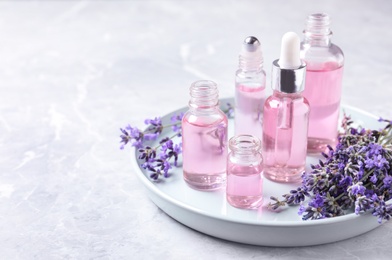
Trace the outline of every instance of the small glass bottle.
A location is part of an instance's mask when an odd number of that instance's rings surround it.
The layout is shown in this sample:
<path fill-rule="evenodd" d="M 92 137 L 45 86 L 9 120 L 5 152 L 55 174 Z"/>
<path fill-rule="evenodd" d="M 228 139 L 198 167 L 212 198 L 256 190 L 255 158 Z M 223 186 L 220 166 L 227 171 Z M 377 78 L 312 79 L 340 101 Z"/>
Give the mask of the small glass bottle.
<path fill-rule="evenodd" d="M 300 42 L 299 37 L 295 33 L 289 32 L 284 35 L 282 39 L 282 46 L 280 59 L 273 62 L 272 77 L 272 82 L 273 94 L 266 101 L 264 106 L 263 123 L 263 147 L 262 151 L 264 163 L 264 176 L 269 179 L 280 182 L 295 182 L 299 180 L 305 167 L 307 148 L 307 134 L 309 111 L 309 106 L 307 101 L 301 94 L 304 88 L 306 68 L 306 64 L 301 61 L 299 57 L 299 48 Z"/>
<path fill-rule="evenodd" d="M 206 80 L 201 80 L 193 83 L 190 88 L 190 94 L 189 109 L 185 114 L 182 120 L 183 174 L 184 179 L 188 185 L 192 188 L 200 190 L 213 190 L 221 188 L 225 184 L 226 176 L 227 142 L 228 134 L 227 136 L 228 121 L 226 115 L 219 109 L 218 90 L 215 82 Z"/>
<path fill-rule="evenodd" d="M 265 99 L 265 95 L 266 75 L 263 69 L 263 58 L 260 43 L 257 38 L 253 36 L 249 36 L 244 40 L 239 58 L 239 68 L 236 73 L 235 86 L 235 135 L 246 134 L 253 135 L 261 139 L 262 137 L 262 111 Z"/>
<path fill-rule="evenodd" d="M 331 39 L 332 33 L 329 27 L 330 19 L 327 14 L 319 13 L 309 15 L 306 22 L 306 27 L 304 31 L 304 38 L 301 44 L 301 58 L 307 63 L 306 82 L 306 87 L 302 95 L 308 100 L 311 108 L 309 121 L 308 140 L 308 153 L 319 153 L 325 150 L 327 145 L 335 146 L 337 141 L 338 127 L 338 123 L 342 86 L 342 79 L 344 60 L 344 56 L 342 50 L 337 46 L 331 43 Z"/>
<path fill-rule="evenodd" d="M 229 142 L 229 147 L 231 151 L 228 156 L 227 163 L 227 186 L 226 193 L 227 201 L 233 206 L 238 208 L 253 209 L 260 207 L 262 203 L 262 194 L 263 182 L 261 174 L 262 174 L 262 156 L 260 151 L 261 147 L 261 143 L 259 139 L 251 135 L 239 135 L 231 138 Z"/>

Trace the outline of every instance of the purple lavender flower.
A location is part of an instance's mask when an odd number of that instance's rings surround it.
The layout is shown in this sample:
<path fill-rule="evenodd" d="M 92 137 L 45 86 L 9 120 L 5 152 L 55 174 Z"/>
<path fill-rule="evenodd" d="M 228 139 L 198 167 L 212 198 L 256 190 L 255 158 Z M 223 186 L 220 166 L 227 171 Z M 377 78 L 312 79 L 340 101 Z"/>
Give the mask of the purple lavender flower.
<path fill-rule="evenodd" d="M 298 211 L 298 215 L 304 215 L 302 214 L 306 211 L 306 207 L 302 204 L 301 204 Z"/>
<path fill-rule="evenodd" d="M 172 139 L 177 136 L 181 136 L 181 123 L 184 113 L 180 113 L 180 114 L 172 116 L 171 120 L 171 124 L 164 126 L 161 117 L 156 117 L 151 119 L 147 119 L 143 122 L 148 125 L 146 130 L 142 131 L 135 127 L 129 125 L 122 129 L 120 128 L 122 134 L 120 135 L 121 139 L 121 144 L 120 149 L 122 149 L 129 143 L 137 148 L 139 153 L 138 159 L 143 160 L 141 164 L 142 168 L 150 172 L 150 178 L 157 180 L 160 176 L 169 177 L 169 171 L 172 167 L 170 161 L 172 161 L 174 166 L 177 166 L 178 162 L 178 157 L 181 152 L 182 143 L 175 144 Z M 157 140 L 165 127 L 172 127 L 172 131 L 176 132 L 177 134 L 171 137 L 166 137 L 159 141 L 159 145 L 155 147 L 145 146 L 144 148 L 144 142 Z"/>
<path fill-rule="evenodd" d="M 286 202 L 288 205 L 292 205 L 299 204 L 304 201 L 306 196 L 309 196 L 309 194 L 306 187 L 299 187 L 295 190 L 291 190 L 290 193 L 291 194 L 286 194 L 282 196 L 285 198 Z"/>
<path fill-rule="evenodd" d="M 174 166 L 177 166 L 178 162 L 178 155 L 182 153 L 182 143 L 178 144 L 175 144 L 173 148 L 173 152 L 172 150 L 174 157 L 174 163 L 173 161 Z"/>
<path fill-rule="evenodd" d="M 162 121 L 160 117 L 156 117 L 153 119 L 147 119 L 143 122 L 147 125 L 149 125 L 146 131 L 145 132 L 153 133 L 156 134 L 160 134 L 162 132 L 163 128 Z"/>
<path fill-rule="evenodd" d="M 385 202 L 383 196 L 377 196 L 375 193 L 372 197 L 373 203 L 375 206 L 373 209 L 372 215 L 378 217 L 378 221 L 381 225 L 383 219 L 388 220 L 390 220 L 392 215 L 392 204 L 388 205 L 387 206 Z"/>
<path fill-rule="evenodd" d="M 171 139 L 167 138 L 166 138 L 162 140 L 161 139 L 160 143 L 163 151 L 165 151 L 169 149 L 173 149 L 173 141 Z"/>
<path fill-rule="evenodd" d="M 148 141 L 152 140 L 156 140 L 159 135 L 158 133 L 147 133 L 149 134 L 144 134 L 144 140 Z"/>
<path fill-rule="evenodd" d="M 343 203 L 344 204 L 340 205 L 338 200 L 333 196 L 331 196 L 328 192 L 324 198 L 324 203 L 325 211 L 329 213 L 327 214 L 330 216 L 339 216 L 344 215 L 344 210 L 343 212 L 342 206 L 346 208 L 348 207 L 347 205 Z"/>
<path fill-rule="evenodd" d="M 122 133 L 122 135 L 120 135 L 121 141 L 119 142 L 123 144 L 120 147 L 120 149 L 123 149 L 126 144 L 131 143 L 131 145 L 137 148 L 141 148 L 142 146 L 143 137 L 143 133 L 137 128 L 136 127 L 132 127 L 129 125 L 124 128 L 125 129 L 120 128 L 120 130 Z"/>
<path fill-rule="evenodd" d="M 172 131 L 174 132 L 178 132 L 180 137 L 181 135 L 181 129 L 182 131 L 181 127 L 182 126 L 180 126 L 176 124 L 177 125 L 173 125 L 172 127 Z"/>
<path fill-rule="evenodd" d="M 182 112 L 172 116 L 170 119 L 171 124 L 167 125 L 163 125 L 162 119 L 159 117 L 145 119 L 144 123 L 148 125 L 146 130 L 142 131 L 135 127 L 128 125 L 124 129 L 120 128 L 121 133 L 120 137 L 121 139 L 120 143 L 121 143 L 120 149 L 124 149 L 125 145 L 130 144 L 138 149 L 139 154 L 138 158 L 143 161 L 140 166 L 150 172 L 150 178 L 157 180 L 160 176 L 169 177 L 169 171 L 172 167 L 170 160 L 177 167 L 179 155 L 182 153 L 182 143 L 175 143 L 171 140 L 175 137 L 181 137 L 181 124 L 184 113 Z M 176 134 L 169 138 L 167 137 L 162 139 L 156 147 L 144 146 L 144 141 L 154 141 L 161 135 L 163 130 L 166 127 L 171 127 L 171 130 L 176 133 Z M 226 144 L 224 142 L 226 136 L 226 132 L 223 132 L 219 127 L 212 135 L 219 140 L 220 146 L 223 150 Z M 229 116 L 233 113 L 233 108 L 230 103 L 227 103 L 228 108 L 227 112 Z"/>
<path fill-rule="evenodd" d="M 227 127 L 222 123 L 218 125 L 214 132 L 213 136 L 219 140 L 219 147 L 221 150 L 222 153 L 226 148 L 226 141 L 227 131 Z"/>
<path fill-rule="evenodd" d="M 314 208 L 319 208 L 323 206 L 324 204 L 324 197 L 319 194 L 315 194 L 317 195 L 309 202 L 309 206 L 316 207 Z"/>
<path fill-rule="evenodd" d="M 385 168 L 389 169 L 390 167 L 388 161 L 380 154 L 378 154 L 374 161 L 376 167 L 378 167 L 380 169 Z"/>
<path fill-rule="evenodd" d="M 272 210 L 275 210 L 282 206 L 285 206 L 286 204 L 286 202 L 285 201 L 281 201 L 277 198 L 273 196 L 271 196 L 270 199 L 276 202 L 271 202 L 268 204 L 268 208 Z"/>
<path fill-rule="evenodd" d="M 375 174 L 371 175 L 370 180 L 374 185 L 378 180 L 377 176 L 378 175 Z"/>
<path fill-rule="evenodd" d="M 321 219 L 336 216 L 337 209 L 333 211 L 335 212 L 331 212 L 331 204 L 329 203 L 330 199 L 327 195 L 316 194 L 307 205 L 309 206 L 304 209 L 306 210 L 300 209 L 299 213 L 301 212 L 303 215 L 303 220 L 314 219 Z"/>
<path fill-rule="evenodd" d="M 355 196 L 355 195 L 359 195 L 363 196 L 365 192 L 366 188 L 364 187 L 362 182 L 359 182 L 349 187 L 348 190 L 349 194 Z"/>
<path fill-rule="evenodd" d="M 162 125 L 162 121 L 160 117 L 156 117 L 153 119 L 145 119 L 144 123 L 147 125 L 150 124 L 155 126 Z"/>
<path fill-rule="evenodd" d="M 138 150 L 140 154 L 139 155 L 139 159 L 145 160 L 146 163 L 152 159 L 156 158 L 156 151 L 155 149 L 148 146 L 144 147 L 146 148 L 142 148 Z"/>
<path fill-rule="evenodd" d="M 163 175 L 165 178 L 169 177 L 169 171 L 172 167 L 169 161 L 174 157 L 174 165 L 177 166 L 178 154 L 176 151 L 178 151 L 178 148 L 175 149 L 176 145 L 173 146 L 173 140 L 165 138 L 161 145 L 161 150 L 157 159 L 155 149 L 152 151 L 140 149 L 141 154 L 139 158 L 142 159 L 146 159 L 145 163 L 140 166 L 156 174 L 151 175 L 154 180 L 158 179 L 159 175 Z"/>
<path fill-rule="evenodd" d="M 392 183 L 392 176 L 385 176 L 383 180 L 384 186 L 384 188 L 389 189 L 391 189 Z"/>
<path fill-rule="evenodd" d="M 378 155 L 381 154 L 383 148 L 382 147 L 382 146 L 376 143 L 371 143 L 366 147 L 364 148 L 368 148 L 368 150 L 366 154 L 367 157 L 370 157 L 374 155 Z"/>
<path fill-rule="evenodd" d="M 158 170 L 157 172 L 153 172 L 150 174 L 150 178 L 154 180 L 157 180 L 159 177 L 160 173 Z"/>
<path fill-rule="evenodd" d="M 141 165 L 142 168 L 150 171 L 155 172 L 154 170 L 154 166 L 155 158 L 150 158 L 152 159 L 148 159 L 143 163 Z"/>
<path fill-rule="evenodd" d="M 344 176 L 339 182 L 339 186 L 342 187 L 347 187 L 351 185 L 352 185 L 353 180 L 351 176 Z"/>
<path fill-rule="evenodd" d="M 181 114 L 177 114 L 173 115 L 170 119 L 172 124 L 173 123 L 181 122 L 184 115 L 184 112 L 179 113 Z"/>
<path fill-rule="evenodd" d="M 182 111 L 181 113 L 177 115 L 173 115 L 171 118 L 172 127 L 171 125 L 171 127 L 173 132 L 179 133 L 178 134 L 178 136 L 181 136 L 181 125 L 182 119 L 184 115 L 184 114 Z"/>
<path fill-rule="evenodd" d="M 345 163 L 343 162 L 339 162 L 338 165 L 338 169 L 342 171 L 343 171 L 345 167 Z"/>
<path fill-rule="evenodd" d="M 309 201 L 306 206 L 301 204 L 306 200 L 300 202 L 299 214 L 302 214 L 304 220 L 311 219 L 317 219 L 343 215 L 344 211 L 354 206 L 356 215 L 371 210 L 373 215 L 377 216 L 380 223 L 391 218 L 392 206 L 384 202 L 392 198 L 392 178 L 391 174 L 392 154 L 391 148 L 392 144 L 392 124 L 390 120 L 380 119 L 387 124 L 382 130 L 367 130 L 363 128 L 354 129 L 350 118 L 345 115 L 342 125 L 345 132 L 338 137 L 339 141 L 335 149 L 328 147 L 328 153 L 323 153 L 324 161 L 320 160 L 317 165 L 311 165 L 311 172 L 307 172 L 302 175 L 302 184 L 300 188 L 306 190 Z M 274 197 L 276 202 L 270 204 L 272 209 L 276 209 L 282 206 L 298 204 L 298 190 L 293 190 L 288 194 L 283 195 L 284 200 L 280 201 Z"/>
<path fill-rule="evenodd" d="M 234 107 L 230 104 L 232 103 L 226 103 L 227 108 L 222 111 L 227 115 L 228 118 L 234 118 Z M 259 116 L 261 116 L 261 113 L 259 113 Z"/>
<path fill-rule="evenodd" d="M 164 161 L 162 165 L 163 167 L 164 177 L 166 177 L 167 179 L 168 175 L 168 171 L 172 168 L 171 164 L 167 161 Z"/>

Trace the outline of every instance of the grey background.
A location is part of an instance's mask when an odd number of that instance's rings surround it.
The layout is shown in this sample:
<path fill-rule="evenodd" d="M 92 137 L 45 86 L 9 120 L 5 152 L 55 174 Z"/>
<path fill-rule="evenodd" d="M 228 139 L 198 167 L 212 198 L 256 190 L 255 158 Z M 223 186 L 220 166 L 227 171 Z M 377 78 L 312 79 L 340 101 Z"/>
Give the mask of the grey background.
<path fill-rule="evenodd" d="M 326 245 L 298 248 L 269 248 L 232 243 L 201 234 L 178 223 L 159 209 L 149 200 L 143 187 L 136 177 L 130 164 L 129 150 L 119 151 L 119 128 L 129 124 L 143 126 L 144 118 L 166 114 L 188 103 L 188 86 L 197 79 L 211 79 L 219 84 L 221 97 L 233 97 L 233 83 L 241 41 L 248 35 L 256 35 L 262 43 L 267 74 L 271 72 L 271 62 L 279 56 L 280 38 L 287 31 L 302 32 L 306 15 L 315 12 L 327 12 L 332 18 L 333 42 L 339 45 L 345 53 L 346 60 L 344 73 L 342 103 L 354 106 L 383 117 L 392 118 L 392 68 L 391 63 L 392 29 L 392 2 L 386 0 L 364 1 L 345 0 L 315 1 L 176 1 L 0 1 L 0 253 L 0 259 L 285 259 L 390 259 L 391 253 L 392 223 L 388 223 L 366 234 L 343 241 Z"/>

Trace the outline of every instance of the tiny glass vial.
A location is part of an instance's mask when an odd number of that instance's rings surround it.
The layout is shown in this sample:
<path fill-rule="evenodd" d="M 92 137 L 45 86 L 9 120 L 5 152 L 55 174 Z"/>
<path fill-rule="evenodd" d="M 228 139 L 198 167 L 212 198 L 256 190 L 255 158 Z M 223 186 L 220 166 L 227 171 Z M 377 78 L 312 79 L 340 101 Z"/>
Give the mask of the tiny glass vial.
<path fill-rule="evenodd" d="M 182 120 L 183 172 L 183 176 L 186 183 L 192 188 L 199 190 L 213 190 L 218 189 L 225 185 L 226 177 L 227 143 L 228 133 L 227 135 L 228 121 L 226 116 L 219 108 L 218 90 L 215 82 L 206 80 L 201 80 L 193 83 L 190 88 L 190 94 L 189 109 L 185 114 Z"/>
<path fill-rule="evenodd" d="M 227 181 L 226 198 L 230 205 L 238 208 L 251 209 L 255 209 L 261 206 L 263 200 L 262 193 L 263 189 L 262 168 L 261 142 L 258 138 L 251 135 L 239 135 L 231 138 L 229 142 L 230 153 L 229 153 L 227 161 Z"/>
<path fill-rule="evenodd" d="M 330 23 L 330 17 L 326 14 L 318 13 L 309 15 L 306 22 L 306 27 L 304 31 L 304 38 L 301 44 L 301 58 L 307 63 L 306 82 L 306 87 L 302 95 L 308 100 L 311 109 L 309 118 L 308 141 L 308 153 L 319 153 L 326 150 L 327 145 L 335 146 L 337 141 L 338 129 L 338 120 L 339 116 L 342 87 L 342 80 L 344 60 L 344 56 L 342 50 L 331 42 L 332 33 L 329 27 Z"/>
<path fill-rule="evenodd" d="M 277 182 L 296 182 L 300 180 L 301 175 L 305 168 L 307 149 L 307 135 L 309 112 L 310 111 L 308 102 L 301 94 L 305 86 L 306 64 L 301 61 L 299 57 L 299 49 L 300 41 L 298 36 L 294 33 L 289 32 L 284 35 L 282 41 L 282 46 L 280 59 L 273 62 L 272 77 L 272 82 L 273 94 L 266 101 L 264 106 L 263 123 L 263 146 L 262 151 L 264 163 L 264 177 Z"/>
<path fill-rule="evenodd" d="M 235 84 L 235 135 L 246 134 L 253 135 L 261 139 L 262 137 L 262 111 L 265 99 L 266 74 L 263 68 L 263 58 L 260 43 L 257 38 L 253 36 L 249 36 L 244 40 L 239 57 L 239 68 L 236 73 Z"/>

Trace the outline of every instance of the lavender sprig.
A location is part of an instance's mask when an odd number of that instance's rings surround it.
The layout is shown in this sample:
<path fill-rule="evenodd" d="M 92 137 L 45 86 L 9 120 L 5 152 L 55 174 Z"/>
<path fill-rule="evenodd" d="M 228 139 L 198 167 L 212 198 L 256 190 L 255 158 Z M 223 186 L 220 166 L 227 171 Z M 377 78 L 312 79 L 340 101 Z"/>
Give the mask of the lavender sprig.
<path fill-rule="evenodd" d="M 173 138 L 182 136 L 182 131 L 181 124 L 184 114 L 183 112 L 171 116 L 169 124 L 163 125 L 160 117 L 156 117 L 153 119 L 147 119 L 143 122 L 147 125 L 147 129 L 143 131 L 136 127 L 133 127 L 129 125 L 124 128 L 120 128 L 121 133 L 120 137 L 121 139 L 120 143 L 121 143 L 120 149 L 123 149 L 128 144 L 135 147 L 139 154 L 138 158 L 144 162 L 140 166 L 150 172 L 150 178 L 156 180 L 161 176 L 166 178 L 170 176 L 169 171 L 173 166 L 177 166 L 179 156 L 182 152 L 182 142 L 174 143 Z M 156 147 L 152 147 L 144 144 L 147 141 L 157 140 L 164 128 L 168 128 L 169 126 L 174 134 L 172 136 L 163 138 Z M 234 108 L 230 103 L 226 103 L 227 108 L 222 111 L 230 118 L 234 117 Z"/>
<path fill-rule="evenodd" d="M 157 117 L 153 119 L 147 119 L 143 122 L 148 126 L 146 130 L 142 131 L 135 127 L 128 125 L 124 129 L 120 128 L 122 135 L 120 135 L 121 141 L 119 142 L 123 144 L 121 144 L 120 149 L 124 149 L 125 145 L 129 143 L 133 146 L 137 148 L 143 148 L 143 141 L 155 140 L 161 133 L 164 127 L 163 127 L 161 118 Z"/>
<path fill-rule="evenodd" d="M 173 165 L 177 167 L 178 157 L 182 152 L 181 147 L 182 147 L 181 142 L 175 144 L 172 139 L 176 137 L 181 137 L 181 122 L 184 112 L 171 117 L 171 124 L 163 125 L 160 116 L 153 119 L 147 119 L 143 122 L 148 126 L 146 130 L 142 131 L 136 127 L 126 126 L 124 129 L 120 128 L 122 135 L 120 135 L 121 141 L 120 149 L 124 149 L 125 145 L 130 144 L 136 148 L 139 154 L 138 158 L 143 160 L 141 167 L 149 171 L 151 179 L 156 180 L 163 175 L 166 179 L 169 175 L 169 171 L 172 167 L 171 161 L 173 161 Z M 145 141 L 156 140 L 163 130 L 169 126 L 175 134 L 170 137 L 166 137 L 159 141 L 159 145 L 155 146 L 156 147 L 145 146 Z"/>
<path fill-rule="evenodd" d="M 174 144 L 172 139 L 179 134 L 176 134 L 169 138 L 167 137 L 161 140 L 159 145 L 153 148 L 149 147 L 142 148 L 138 150 L 140 154 L 138 158 L 144 160 L 144 163 L 140 164 L 142 168 L 150 171 L 150 178 L 157 180 L 162 174 L 165 178 L 169 177 L 168 171 L 172 168 L 170 161 L 173 158 L 173 165 L 177 167 L 178 157 L 181 152 L 181 144 Z M 158 148 L 161 148 L 158 155 L 157 152 Z"/>
<path fill-rule="evenodd" d="M 320 219 L 344 215 L 346 210 L 353 208 L 355 213 L 359 214 L 369 211 L 378 218 L 378 223 L 390 219 L 392 214 L 392 205 L 384 203 L 392 198 L 392 124 L 391 120 L 379 119 L 387 124 L 384 128 L 378 131 L 352 127 L 353 120 L 345 115 L 341 125 L 344 131 L 339 137 L 339 141 L 335 149 L 328 145 L 328 152 L 321 154 L 326 158 L 315 165 L 311 165 L 312 170 L 302 174 L 302 185 L 288 194 L 283 195 L 282 201 L 272 196 L 268 207 L 273 210 L 286 205 L 300 205 L 299 213 L 304 220 L 313 219 Z M 305 198 L 310 198 L 305 207 Z"/>

